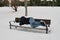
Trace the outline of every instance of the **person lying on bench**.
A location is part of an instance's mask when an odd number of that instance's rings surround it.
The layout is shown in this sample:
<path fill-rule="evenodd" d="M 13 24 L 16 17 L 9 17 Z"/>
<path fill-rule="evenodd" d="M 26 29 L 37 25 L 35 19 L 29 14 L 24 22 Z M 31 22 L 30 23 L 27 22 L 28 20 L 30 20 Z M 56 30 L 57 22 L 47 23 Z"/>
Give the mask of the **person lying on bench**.
<path fill-rule="evenodd" d="M 30 24 L 32 28 L 35 28 L 39 26 L 46 26 L 45 23 L 46 22 L 41 21 L 43 20 L 39 21 L 34 21 L 36 20 L 32 17 L 27 18 L 23 16 L 21 18 L 20 25 L 26 24 Z"/>

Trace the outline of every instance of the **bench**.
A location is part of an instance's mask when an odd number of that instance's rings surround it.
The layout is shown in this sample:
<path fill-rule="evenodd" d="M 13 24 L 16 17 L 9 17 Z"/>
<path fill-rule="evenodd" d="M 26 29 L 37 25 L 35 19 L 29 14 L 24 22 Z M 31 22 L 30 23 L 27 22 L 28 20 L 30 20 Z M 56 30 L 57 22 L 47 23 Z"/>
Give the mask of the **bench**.
<path fill-rule="evenodd" d="M 46 29 L 41 29 L 41 28 L 38 28 L 39 30 L 46 30 L 46 33 L 48 33 L 48 27 L 50 27 L 51 21 L 50 19 L 35 19 L 35 21 L 37 21 L 40 22 L 41 20 L 43 20 L 47 26 L 45 26 L 46 27 Z M 16 29 L 16 28 L 21 26 L 21 23 L 20 26 L 12 25 L 11 22 L 14 22 L 15 23 L 16 22 L 16 23 L 20 23 L 21 22 L 21 19 L 20 18 L 15 18 L 15 21 L 9 21 L 9 24 L 10 24 L 10 29 L 11 29 L 11 26 L 15 26 Z M 25 24 L 30 24 L 29 22 L 26 22 Z M 31 29 L 31 28 L 27 27 L 28 29 Z M 27 18 L 28 20 L 29 18 Z M 35 29 L 37 29 L 36 27 Z M 21 27 L 21 28 L 23 28 Z M 32 28 L 32 29 L 34 29 Z M 22 24 L 23 25 L 23 24 Z M 25 27 L 26 28 L 26 27 Z"/>

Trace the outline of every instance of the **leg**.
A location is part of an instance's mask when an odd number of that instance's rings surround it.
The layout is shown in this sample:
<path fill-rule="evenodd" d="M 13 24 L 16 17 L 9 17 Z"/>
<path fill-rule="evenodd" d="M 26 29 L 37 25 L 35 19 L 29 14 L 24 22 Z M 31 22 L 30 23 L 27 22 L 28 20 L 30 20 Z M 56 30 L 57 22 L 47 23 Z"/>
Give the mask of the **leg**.
<path fill-rule="evenodd" d="M 10 24 L 10 28 L 11 30 L 11 26 Z"/>
<path fill-rule="evenodd" d="M 17 12 L 17 7 L 15 5 L 15 12 Z"/>
<path fill-rule="evenodd" d="M 48 26 L 46 24 L 46 34 L 48 34 Z"/>
<path fill-rule="evenodd" d="M 31 17 L 29 21 L 31 26 L 33 27 L 31 28 L 35 28 L 39 26 L 40 24 L 40 22 L 35 21 L 35 19 Z"/>
<path fill-rule="evenodd" d="M 39 26 L 40 24 L 41 26 L 41 23 L 36 21 L 35 20 L 34 18 L 30 17 L 29 22 L 33 29 L 34 28 L 35 28 Z"/>
<path fill-rule="evenodd" d="M 39 22 L 35 22 L 29 25 L 31 25 L 33 27 L 31 28 L 35 28 L 41 25 L 41 23 Z"/>
<path fill-rule="evenodd" d="M 9 22 L 10 26 L 10 30 L 11 28 L 11 21 Z"/>

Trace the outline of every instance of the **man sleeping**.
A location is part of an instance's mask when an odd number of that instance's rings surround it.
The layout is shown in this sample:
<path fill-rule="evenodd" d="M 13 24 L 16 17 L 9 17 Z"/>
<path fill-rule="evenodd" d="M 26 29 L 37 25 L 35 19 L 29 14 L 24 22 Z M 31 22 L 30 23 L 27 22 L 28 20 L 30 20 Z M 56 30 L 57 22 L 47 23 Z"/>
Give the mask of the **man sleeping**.
<path fill-rule="evenodd" d="M 44 21 L 40 20 L 42 21 L 34 21 L 36 20 L 32 17 L 27 18 L 23 16 L 20 18 L 21 22 L 20 20 L 20 25 L 29 24 L 30 24 L 32 28 L 35 28 L 39 26 L 46 26 Z"/>

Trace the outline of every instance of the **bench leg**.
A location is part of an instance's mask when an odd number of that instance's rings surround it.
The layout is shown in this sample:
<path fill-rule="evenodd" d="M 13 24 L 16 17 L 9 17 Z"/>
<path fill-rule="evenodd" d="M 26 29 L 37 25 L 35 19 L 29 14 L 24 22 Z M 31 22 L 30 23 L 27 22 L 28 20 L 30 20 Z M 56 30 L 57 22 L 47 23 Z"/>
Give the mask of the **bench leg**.
<path fill-rule="evenodd" d="M 11 25 L 10 28 L 11 30 Z"/>
<path fill-rule="evenodd" d="M 48 25 L 46 25 L 46 34 L 48 34 Z"/>
<path fill-rule="evenodd" d="M 11 23 L 9 21 L 10 27 L 11 30 Z"/>
<path fill-rule="evenodd" d="M 11 28 L 11 22 L 9 22 L 10 26 L 10 30 Z"/>

